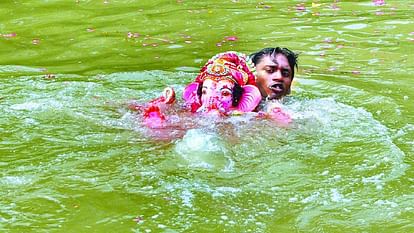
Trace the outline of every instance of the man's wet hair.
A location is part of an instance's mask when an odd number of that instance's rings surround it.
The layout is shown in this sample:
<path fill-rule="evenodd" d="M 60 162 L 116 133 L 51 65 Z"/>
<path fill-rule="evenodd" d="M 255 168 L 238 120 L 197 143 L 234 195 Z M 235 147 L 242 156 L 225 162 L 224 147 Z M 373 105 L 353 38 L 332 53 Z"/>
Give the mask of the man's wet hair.
<path fill-rule="evenodd" d="M 232 105 L 233 107 L 237 107 L 241 98 L 241 97 L 243 93 L 243 88 L 237 83 L 236 82 L 232 91 L 232 97 L 233 97 L 232 101 Z M 200 100 L 201 100 L 202 92 L 202 83 L 200 83 L 197 90 L 197 94 Z"/>
<path fill-rule="evenodd" d="M 292 71 L 292 80 L 294 76 L 294 68 L 298 69 L 298 54 L 295 53 L 287 48 L 284 48 L 276 47 L 274 48 L 264 48 L 261 50 L 251 54 L 249 58 L 253 63 L 256 66 L 262 59 L 265 56 L 275 57 L 277 54 L 281 54 L 285 55 L 288 61 L 290 67 Z"/>

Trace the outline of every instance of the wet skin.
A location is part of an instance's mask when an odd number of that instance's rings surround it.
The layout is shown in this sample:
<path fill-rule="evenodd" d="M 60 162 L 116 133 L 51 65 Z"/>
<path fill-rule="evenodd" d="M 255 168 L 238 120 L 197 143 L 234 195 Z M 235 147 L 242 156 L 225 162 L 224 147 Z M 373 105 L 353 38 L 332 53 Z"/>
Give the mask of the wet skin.
<path fill-rule="evenodd" d="M 274 55 L 267 55 L 262 58 L 256 65 L 256 78 L 257 85 L 260 91 L 263 98 L 272 99 L 279 99 L 284 96 L 290 93 L 290 89 L 293 77 L 292 76 L 292 70 L 289 64 L 288 60 L 285 55 L 281 54 Z"/>

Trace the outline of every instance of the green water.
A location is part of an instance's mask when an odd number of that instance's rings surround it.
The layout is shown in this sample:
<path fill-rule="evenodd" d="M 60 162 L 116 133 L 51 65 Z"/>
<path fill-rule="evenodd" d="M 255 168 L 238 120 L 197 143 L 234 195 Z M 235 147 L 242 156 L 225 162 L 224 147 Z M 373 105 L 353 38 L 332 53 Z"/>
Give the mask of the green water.
<path fill-rule="evenodd" d="M 122 1 L 118 0 L 24 1 L 0 2 L 0 232 L 414 232 L 414 109 L 413 93 L 414 79 L 414 2 L 388 0 L 384 6 L 376 6 L 370 1 L 307 1 Z M 291 96 L 285 104 L 295 121 L 290 128 L 280 128 L 269 122 L 239 116 L 216 125 L 208 122 L 188 131 L 179 132 L 173 140 L 162 140 L 156 137 L 165 132 L 153 132 L 141 127 L 139 120 L 126 106 L 131 99 L 144 102 L 157 96 L 165 86 L 173 86 L 179 95 L 207 59 L 219 52 L 234 50 L 247 53 L 269 46 L 283 46 L 300 53 L 300 61 Z"/>

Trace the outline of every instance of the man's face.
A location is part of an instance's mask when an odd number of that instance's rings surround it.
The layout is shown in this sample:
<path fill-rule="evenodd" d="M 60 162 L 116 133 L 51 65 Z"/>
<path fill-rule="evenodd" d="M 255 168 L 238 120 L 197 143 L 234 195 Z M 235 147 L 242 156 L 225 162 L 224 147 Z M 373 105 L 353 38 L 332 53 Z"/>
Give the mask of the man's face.
<path fill-rule="evenodd" d="M 256 82 L 262 96 L 268 99 L 279 99 L 284 96 L 290 93 L 290 88 L 292 80 L 292 70 L 289 64 L 288 60 L 285 55 L 281 54 L 276 54 L 275 56 L 265 55 L 256 65 L 256 75 L 257 79 Z"/>

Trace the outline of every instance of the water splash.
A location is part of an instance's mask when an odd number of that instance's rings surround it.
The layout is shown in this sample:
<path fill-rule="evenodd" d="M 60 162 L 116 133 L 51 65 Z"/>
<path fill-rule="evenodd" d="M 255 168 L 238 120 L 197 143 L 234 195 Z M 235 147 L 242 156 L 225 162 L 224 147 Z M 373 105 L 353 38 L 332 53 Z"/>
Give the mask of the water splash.
<path fill-rule="evenodd" d="M 191 129 L 186 132 L 183 138 L 176 143 L 175 149 L 178 154 L 188 161 L 189 165 L 193 167 L 199 167 L 207 169 L 218 169 L 231 170 L 232 164 L 233 164 L 231 160 L 227 155 L 229 153 L 226 147 L 225 139 L 220 138 L 217 134 L 213 132 L 209 132 L 205 129 Z"/>

